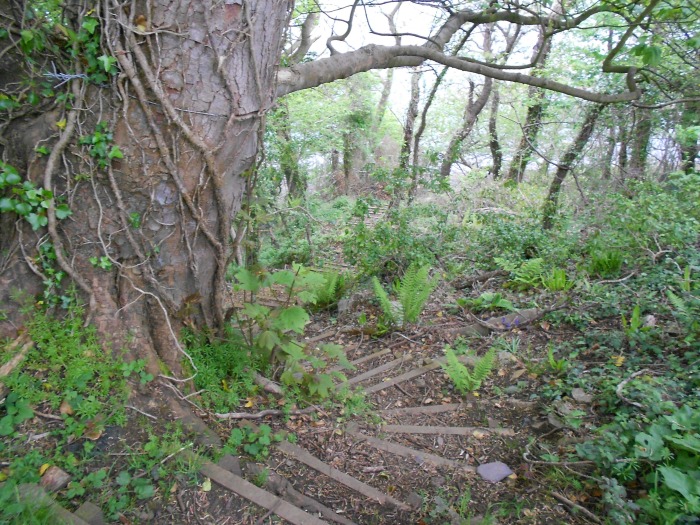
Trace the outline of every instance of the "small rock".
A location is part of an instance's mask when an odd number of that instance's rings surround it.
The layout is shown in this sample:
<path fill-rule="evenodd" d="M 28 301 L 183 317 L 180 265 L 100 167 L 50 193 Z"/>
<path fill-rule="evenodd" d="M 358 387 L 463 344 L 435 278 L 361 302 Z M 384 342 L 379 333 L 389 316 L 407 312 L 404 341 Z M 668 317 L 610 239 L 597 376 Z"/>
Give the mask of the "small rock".
<path fill-rule="evenodd" d="M 430 480 L 431 485 L 435 487 L 442 487 L 445 483 L 445 478 L 441 476 L 433 476 Z"/>
<path fill-rule="evenodd" d="M 498 461 L 496 462 L 486 463 L 477 467 L 477 473 L 484 479 L 492 483 L 496 483 L 510 476 L 513 472 L 507 465 Z"/>
<path fill-rule="evenodd" d="M 519 387 L 515 385 L 513 385 L 506 387 L 504 390 L 505 393 L 510 395 L 518 393 L 520 390 L 520 388 Z"/>
<path fill-rule="evenodd" d="M 415 509 L 420 509 L 423 504 L 423 499 L 420 495 L 415 492 L 411 492 L 407 497 L 405 501 L 408 505 Z"/>
<path fill-rule="evenodd" d="M 501 364 L 505 364 L 513 362 L 517 362 L 517 358 L 511 353 L 506 351 L 501 351 L 500 353 L 499 351 L 497 358 L 499 363 Z"/>
<path fill-rule="evenodd" d="M 573 388 L 571 394 L 572 398 L 576 401 L 580 403 L 590 404 L 594 398 L 591 394 L 587 394 L 582 388 Z"/>
<path fill-rule="evenodd" d="M 549 423 L 554 427 L 559 429 L 567 427 L 567 425 L 558 417 L 554 413 L 550 413 L 547 418 Z"/>
<path fill-rule="evenodd" d="M 41 486 L 51 492 L 55 492 L 67 486 L 71 478 L 70 475 L 61 469 L 55 466 L 50 466 L 43 475 L 40 482 Z"/>

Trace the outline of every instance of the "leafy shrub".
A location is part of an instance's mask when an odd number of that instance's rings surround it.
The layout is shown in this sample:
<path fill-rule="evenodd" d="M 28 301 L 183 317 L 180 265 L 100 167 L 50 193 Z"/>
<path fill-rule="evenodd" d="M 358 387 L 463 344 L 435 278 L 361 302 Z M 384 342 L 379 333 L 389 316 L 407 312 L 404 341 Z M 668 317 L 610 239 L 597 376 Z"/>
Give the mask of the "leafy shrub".
<path fill-rule="evenodd" d="M 647 495 L 637 501 L 644 515 L 635 522 L 674 523 L 692 523 L 693 518 L 700 514 L 700 415 L 700 411 L 687 404 L 670 414 L 659 417 L 650 424 L 637 424 L 630 422 L 613 424 L 604 429 L 602 435 L 598 440 L 577 445 L 576 449 L 580 457 L 594 461 L 601 467 L 612 470 L 621 481 L 635 477 L 646 485 Z M 625 461 L 617 463 L 621 459 Z"/>
<path fill-rule="evenodd" d="M 346 230 L 343 246 L 343 251 L 346 261 L 358 268 L 360 275 L 374 275 L 391 279 L 405 271 L 414 263 L 420 266 L 434 265 L 436 261 L 435 254 L 441 250 L 441 244 L 450 234 L 446 214 L 433 208 L 428 209 L 413 206 L 404 208 L 390 210 L 385 218 L 373 226 L 365 224 L 364 219 L 367 212 L 362 206 L 357 212 L 360 216 L 360 222 L 355 226 Z M 358 199 L 356 208 L 363 201 Z"/>
<path fill-rule="evenodd" d="M 310 317 L 302 305 L 317 300 L 316 290 L 327 284 L 323 275 L 309 270 L 300 265 L 295 265 L 293 270 L 282 270 L 272 273 L 260 272 L 256 274 L 246 269 L 240 269 L 235 275 L 236 283 L 233 288 L 246 292 L 248 299 L 240 310 L 232 313 L 238 328 L 237 332 L 250 350 L 254 358 L 274 369 L 281 364 L 280 380 L 286 385 L 300 390 L 302 394 L 315 398 L 328 398 L 333 390 L 333 377 L 344 380 L 343 374 L 336 371 L 329 373 L 323 372 L 335 363 L 347 368 L 351 367 L 341 347 L 328 344 L 322 345 L 316 350 L 309 348 L 295 336 L 303 334 Z M 280 287 L 286 300 L 281 306 L 269 307 L 255 302 L 256 294 L 267 287 L 273 291 L 275 287 Z"/>
<path fill-rule="evenodd" d="M 459 306 L 468 307 L 477 312 L 488 311 L 492 311 L 498 309 L 503 309 L 509 311 L 515 311 L 515 308 L 512 302 L 504 297 L 501 293 L 485 292 L 478 297 L 473 299 L 465 298 L 461 298 L 456 301 Z"/>

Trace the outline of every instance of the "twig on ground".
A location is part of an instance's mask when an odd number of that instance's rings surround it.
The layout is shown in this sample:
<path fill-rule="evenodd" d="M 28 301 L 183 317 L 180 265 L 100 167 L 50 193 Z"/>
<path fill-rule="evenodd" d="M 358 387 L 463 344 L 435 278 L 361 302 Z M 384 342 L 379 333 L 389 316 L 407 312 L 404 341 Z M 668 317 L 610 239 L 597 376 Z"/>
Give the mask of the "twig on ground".
<path fill-rule="evenodd" d="M 214 416 L 221 419 L 259 419 L 268 416 L 291 415 L 297 415 L 308 414 L 317 411 L 319 407 L 312 406 L 304 409 L 285 410 L 273 409 L 268 409 L 255 413 L 240 412 L 222 413 L 215 413 Z"/>
<path fill-rule="evenodd" d="M 549 493 L 554 497 L 554 498 L 568 507 L 570 511 L 575 510 L 579 512 L 595 523 L 603 523 L 598 517 L 588 510 L 582 506 L 570 500 L 561 494 L 553 491 Z"/>
<path fill-rule="evenodd" d="M 642 409 L 644 408 L 642 404 L 633 401 L 625 397 L 622 392 L 625 386 L 633 379 L 637 377 L 646 373 L 654 373 L 650 370 L 646 368 L 638 371 L 632 374 L 626 379 L 619 383 L 616 388 L 616 394 L 619 399 L 629 404 L 638 408 Z"/>
<path fill-rule="evenodd" d="M 126 405 L 125 407 L 129 409 L 133 410 L 151 419 L 155 420 L 159 419 L 157 417 L 143 411 L 135 407 L 130 405 Z"/>
<path fill-rule="evenodd" d="M 630 278 L 636 274 L 635 270 L 628 275 L 622 278 L 613 280 L 605 280 L 597 281 L 596 284 L 606 284 L 619 283 L 625 281 Z"/>

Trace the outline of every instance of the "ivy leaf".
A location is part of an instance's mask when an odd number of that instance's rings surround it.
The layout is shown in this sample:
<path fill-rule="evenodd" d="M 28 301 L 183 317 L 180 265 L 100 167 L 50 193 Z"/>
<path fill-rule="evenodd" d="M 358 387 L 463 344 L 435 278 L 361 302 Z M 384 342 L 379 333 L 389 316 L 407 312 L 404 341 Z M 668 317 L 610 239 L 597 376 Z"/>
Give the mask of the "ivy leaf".
<path fill-rule="evenodd" d="M 21 400 L 16 403 L 17 413 L 14 417 L 16 423 L 18 424 L 33 417 L 34 417 L 34 412 L 26 401 Z"/>
<path fill-rule="evenodd" d="M 32 209 L 31 205 L 25 202 L 17 202 L 14 207 L 14 209 L 17 214 L 21 216 L 25 216 L 29 214 L 30 213 Z"/>
<path fill-rule="evenodd" d="M 35 231 L 47 225 L 48 221 L 47 217 L 43 215 L 39 215 L 35 213 L 30 213 L 25 217 L 29 223 L 34 231 Z"/>
<path fill-rule="evenodd" d="M 14 210 L 16 205 L 16 201 L 10 198 L 4 197 L 6 198 L 0 198 L 0 212 L 7 212 L 12 211 Z"/>
<path fill-rule="evenodd" d="M 309 316 L 305 310 L 298 306 L 292 306 L 282 310 L 277 318 L 273 323 L 273 327 L 283 331 L 291 330 L 297 333 L 302 333 L 305 326 L 309 320 Z"/>
<path fill-rule="evenodd" d="M 268 330 L 260 333 L 257 337 L 256 342 L 256 346 L 269 351 L 281 343 L 279 336 L 273 331 Z"/>
<path fill-rule="evenodd" d="M 14 419 L 12 415 L 7 415 L 0 420 L 0 436 L 7 436 L 11 435 L 14 431 Z"/>
<path fill-rule="evenodd" d="M 118 60 L 114 57 L 102 54 L 101 56 L 97 57 L 97 61 L 101 64 L 105 72 L 109 72 L 112 68 L 115 63 Z"/>
<path fill-rule="evenodd" d="M 292 286 L 295 280 L 296 276 L 294 272 L 287 270 L 282 270 L 276 272 L 270 276 L 270 282 L 274 284 L 279 284 L 288 287 Z"/>
<path fill-rule="evenodd" d="M 245 303 L 243 310 L 243 314 L 251 318 L 255 319 L 259 318 L 263 318 L 269 315 L 270 308 L 262 305 L 250 303 Z"/>
<path fill-rule="evenodd" d="M 72 215 L 72 212 L 69 207 L 65 204 L 60 204 L 62 205 L 57 206 L 55 211 L 57 219 L 64 219 Z"/>
<path fill-rule="evenodd" d="M 123 154 L 118 146 L 114 145 L 111 149 L 108 154 L 108 158 L 113 159 L 115 158 L 122 159 L 124 158 Z"/>
<path fill-rule="evenodd" d="M 95 31 L 99 24 L 99 22 L 97 19 L 90 17 L 84 19 L 82 23 L 82 27 L 90 34 L 94 34 Z"/>

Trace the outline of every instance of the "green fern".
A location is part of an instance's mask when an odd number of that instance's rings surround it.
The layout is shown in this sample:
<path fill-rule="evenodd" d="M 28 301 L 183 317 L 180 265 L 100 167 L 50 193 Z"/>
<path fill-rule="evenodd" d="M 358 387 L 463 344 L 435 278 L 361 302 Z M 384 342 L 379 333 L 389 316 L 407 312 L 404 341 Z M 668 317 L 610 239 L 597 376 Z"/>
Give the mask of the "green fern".
<path fill-rule="evenodd" d="M 381 308 L 384 315 L 391 324 L 402 325 L 404 317 L 400 303 L 395 301 L 391 301 L 387 293 L 377 278 L 373 276 L 372 281 L 375 293 Z"/>
<path fill-rule="evenodd" d="M 437 279 L 429 279 L 429 266 L 424 266 L 420 267 L 413 263 L 407 270 L 398 288 L 398 295 L 399 301 L 403 308 L 403 312 L 405 321 L 412 323 L 417 321 L 430 295 L 434 290 L 437 284 Z"/>
<path fill-rule="evenodd" d="M 323 273 L 323 282 L 314 290 L 315 296 L 315 307 L 318 309 L 327 309 L 337 304 L 343 293 L 346 288 L 346 279 L 344 275 L 336 271 L 331 270 Z"/>
<path fill-rule="evenodd" d="M 388 320 L 395 325 L 402 326 L 405 322 L 412 323 L 417 321 L 430 295 L 437 285 L 437 279 L 429 279 L 429 267 L 412 264 L 407 270 L 401 281 L 395 283 L 394 288 L 398 301 L 391 301 L 388 295 L 377 278 L 372 279 L 374 290 L 383 312 Z"/>
<path fill-rule="evenodd" d="M 443 369 L 454 383 L 456 388 L 460 393 L 464 394 L 478 390 L 483 382 L 490 374 L 495 364 L 496 358 L 496 353 L 494 348 L 489 349 L 487 353 L 476 361 L 471 372 L 468 367 L 461 363 L 450 346 L 446 346 L 445 350 L 446 356 L 446 361 L 442 365 Z"/>

